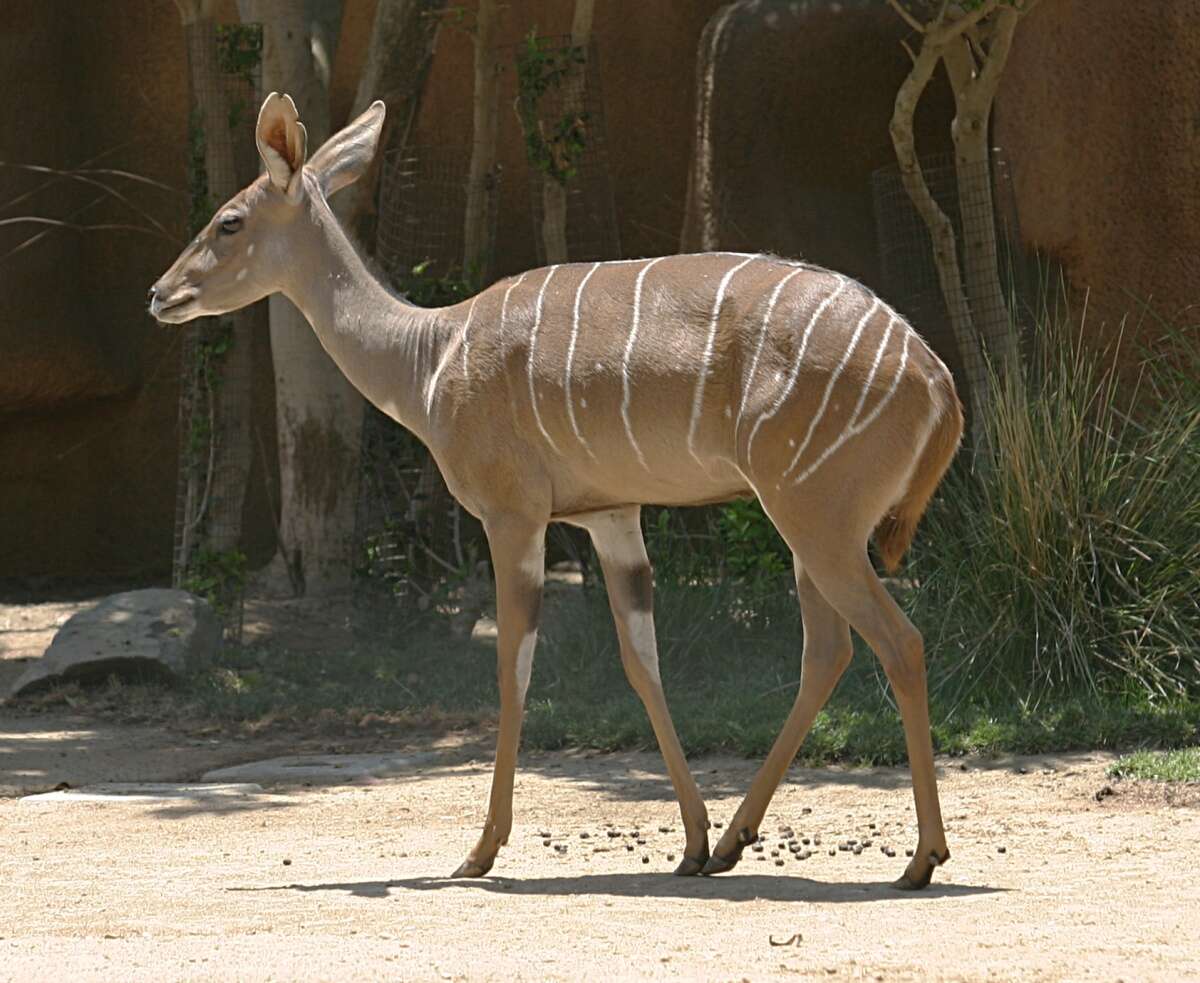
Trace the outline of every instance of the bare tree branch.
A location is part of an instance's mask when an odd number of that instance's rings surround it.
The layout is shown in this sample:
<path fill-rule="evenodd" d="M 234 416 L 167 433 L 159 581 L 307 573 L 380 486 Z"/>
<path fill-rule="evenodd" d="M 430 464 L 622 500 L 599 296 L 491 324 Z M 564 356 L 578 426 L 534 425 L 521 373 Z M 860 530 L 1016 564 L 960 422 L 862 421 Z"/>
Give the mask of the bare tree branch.
<path fill-rule="evenodd" d="M 937 20 L 927 30 L 927 43 L 941 48 L 973 27 L 996 10 L 1000 0 L 986 0 L 977 8 L 967 13 L 962 17 L 947 23 L 944 19 L 946 8 L 945 2 Z"/>
<path fill-rule="evenodd" d="M 924 25 L 911 14 L 900 2 L 900 0 L 886 0 L 892 8 L 914 31 L 924 34 L 926 29 Z"/>

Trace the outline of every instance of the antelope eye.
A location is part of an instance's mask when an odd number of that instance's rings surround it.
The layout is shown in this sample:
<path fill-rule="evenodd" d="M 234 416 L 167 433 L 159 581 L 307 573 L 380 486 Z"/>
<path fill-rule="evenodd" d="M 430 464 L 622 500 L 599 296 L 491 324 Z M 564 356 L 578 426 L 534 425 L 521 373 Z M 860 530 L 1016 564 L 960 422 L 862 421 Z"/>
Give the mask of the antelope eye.
<path fill-rule="evenodd" d="M 230 215 L 223 218 L 220 222 L 220 229 L 222 234 L 230 235 L 234 234 L 240 230 L 242 223 L 241 217 L 236 215 Z"/>

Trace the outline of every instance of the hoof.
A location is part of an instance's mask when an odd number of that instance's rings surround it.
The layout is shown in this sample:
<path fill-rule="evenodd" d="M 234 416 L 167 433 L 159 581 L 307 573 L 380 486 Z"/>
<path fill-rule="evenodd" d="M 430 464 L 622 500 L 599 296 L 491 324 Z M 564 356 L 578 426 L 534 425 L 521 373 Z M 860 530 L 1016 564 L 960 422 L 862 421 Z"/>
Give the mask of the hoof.
<path fill-rule="evenodd" d="M 451 876 L 453 878 L 475 878 L 485 876 L 490 870 L 492 866 L 492 860 L 485 863 L 477 863 L 467 859 L 454 872 Z"/>
<path fill-rule="evenodd" d="M 674 871 L 674 876 L 688 877 L 697 875 L 706 872 L 706 866 L 710 858 L 706 849 L 705 854 L 698 858 L 689 857 L 685 854 L 683 858 Z"/>
<path fill-rule="evenodd" d="M 921 876 L 914 878 L 907 872 L 892 884 L 893 888 L 905 891 L 912 891 L 921 890 L 928 886 L 931 881 L 933 870 L 947 862 L 951 856 L 947 849 L 941 856 L 935 853 L 931 853 L 928 858 L 928 865 Z"/>
<path fill-rule="evenodd" d="M 708 859 L 701 871 L 702 875 L 709 876 L 726 872 L 734 868 L 739 861 L 741 852 L 739 848 L 738 852 L 728 858 L 724 858 L 714 853 Z"/>

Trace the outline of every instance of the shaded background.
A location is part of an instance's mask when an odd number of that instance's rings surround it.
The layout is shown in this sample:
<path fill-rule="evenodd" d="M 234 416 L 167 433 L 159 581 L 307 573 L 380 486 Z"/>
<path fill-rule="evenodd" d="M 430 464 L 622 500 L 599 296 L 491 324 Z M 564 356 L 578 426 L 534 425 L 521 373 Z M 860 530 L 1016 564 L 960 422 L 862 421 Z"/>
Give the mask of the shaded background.
<path fill-rule="evenodd" d="M 145 290 L 179 252 L 169 239 L 124 230 L 80 231 L 9 225 L 0 232 L 0 578 L 31 590 L 48 580 L 169 577 L 177 479 L 178 333 L 154 324 L 144 312 Z M 1117 0 L 1044 0 L 1020 27 L 997 102 L 993 135 L 1009 163 L 1024 245 L 1063 269 L 1074 291 L 1090 291 L 1089 320 L 1098 345 L 1147 300 L 1166 321 L 1190 326 L 1200 243 L 1200 32 L 1191 2 L 1167 0 L 1135 7 Z M 714 163 L 722 172 L 725 247 L 770 250 L 829 264 L 882 290 L 870 173 L 894 161 L 886 129 L 896 88 L 906 69 L 902 23 L 880 3 L 814 3 L 763 3 L 733 20 L 712 109 Z M 182 239 L 186 218 L 188 78 L 183 29 L 171 0 L 131 0 L 115 7 L 67 0 L 8 0 L 0 14 L 0 161 L 55 166 L 110 166 L 150 177 L 179 191 L 129 185 L 136 204 Z M 695 134 L 697 45 L 718 0 L 598 3 L 594 30 L 603 89 L 609 163 L 622 251 L 627 256 L 656 255 L 689 246 L 688 175 Z M 413 140 L 424 144 L 469 143 L 472 43 L 465 31 L 442 29 Z M 502 107 L 499 160 L 504 169 L 497 219 L 496 274 L 512 273 L 536 263 L 536 248 L 520 131 L 507 107 Z M 121 203 L 98 202 L 95 190 L 0 166 L 0 215 L 73 215 L 89 223 L 128 221 Z M 245 527 L 251 567 L 266 561 L 275 543 L 271 516 L 274 400 L 265 329 L 257 362 L 255 424 L 267 443 L 251 475 Z M 374 0 L 348 0 L 334 70 L 333 125 L 345 123 L 374 11 Z M 571 5 L 551 0 L 511 0 L 500 25 L 499 44 L 514 44 L 534 27 L 543 35 L 569 33 Z M 918 150 L 934 154 L 948 147 L 949 95 L 939 78 L 918 116 Z M 15 254 L 9 251 L 42 230 L 46 235 Z M 1151 342 L 1160 324 L 1147 320 L 1142 329 Z"/>

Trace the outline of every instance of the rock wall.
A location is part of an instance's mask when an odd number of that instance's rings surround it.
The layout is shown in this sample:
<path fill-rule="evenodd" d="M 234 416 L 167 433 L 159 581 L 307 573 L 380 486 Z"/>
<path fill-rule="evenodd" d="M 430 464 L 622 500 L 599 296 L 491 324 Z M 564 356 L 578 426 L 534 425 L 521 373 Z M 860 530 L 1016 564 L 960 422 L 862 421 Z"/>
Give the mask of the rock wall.
<path fill-rule="evenodd" d="M 4 4 L 0 49 L 0 85 L 9 96 L 0 101 L 1 160 L 67 168 L 83 165 L 127 169 L 176 189 L 168 192 L 107 178 L 176 239 L 123 230 L 79 231 L 24 224 L 0 228 L 0 551 L 0 579 L 37 577 L 100 578 L 115 576 L 163 577 L 169 574 L 175 514 L 179 332 L 156 324 L 145 314 L 145 290 L 179 253 L 187 213 L 186 176 L 188 97 L 187 60 L 178 12 L 170 1 L 111 6 L 59 0 L 11 0 Z M 65 218 L 78 210 L 77 223 L 146 223 L 93 187 L 4 167 L 0 169 L 0 219 L 24 214 Z M 256 476 L 250 511 L 253 549 L 270 551 L 272 539 L 264 478 Z M 258 415 L 267 441 L 273 437 L 272 398 L 268 389 Z M 42 231 L 46 235 L 14 254 L 9 251 Z"/>
<path fill-rule="evenodd" d="M 1194 331 L 1200 318 L 1195 305 L 1200 273 L 1200 26 L 1192 0 L 1160 0 L 1135 5 L 1117 0 L 1045 0 L 1019 26 L 995 110 L 994 137 L 1012 162 L 1022 233 L 1029 246 L 1061 266 L 1078 294 L 1089 290 L 1088 333 L 1099 342 L 1109 341 L 1128 312 L 1150 343 L 1164 328 L 1153 318 L 1142 318 L 1138 308 L 1147 300 L 1163 318 Z"/>
<path fill-rule="evenodd" d="M 593 33 L 598 49 L 608 151 L 622 251 L 627 256 L 657 255 L 676 251 L 685 195 L 692 112 L 692 83 L 697 39 L 721 0 L 657 0 L 649 3 L 596 3 Z M 449 23 L 441 32 L 413 139 L 417 145 L 459 144 L 469 149 L 473 77 L 473 45 L 470 35 Z M 496 273 L 504 276 L 536 264 L 536 246 L 523 138 L 508 96 L 501 99 L 497 162 L 502 170 L 497 226 Z M 573 4 L 559 0 L 518 0 L 503 7 L 497 34 L 497 45 L 514 46 L 535 29 L 540 36 L 562 36 L 570 34 Z M 505 58 L 502 92 L 514 92 L 514 52 Z"/>
<path fill-rule="evenodd" d="M 683 248 L 767 249 L 830 266 L 878 287 L 880 281 L 870 182 L 873 170 L 896 163 L 888 129 L 897 88 L 908 72 L 908 59 L 899 42 L 909 33 L 896 14 L 881 3 L 777 0 L 741 0 L 721 9 L 707 26 L 698 57 L 691 141 L 694 148 L 682 242 Z M 932 81 L 920 105 L 916 119 L 918 152 L 923 156 L 948 151 L 952 99 L 941 75 Z"/>

